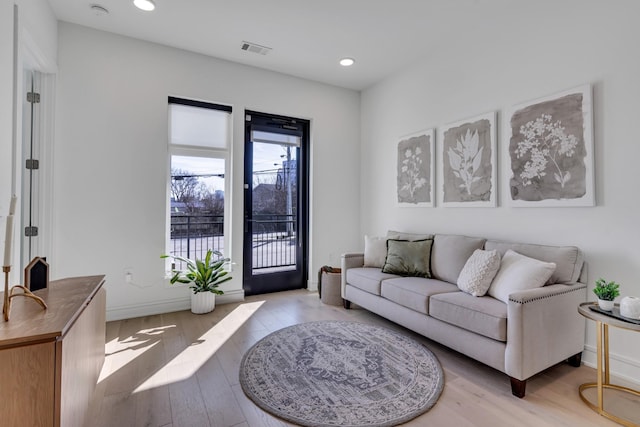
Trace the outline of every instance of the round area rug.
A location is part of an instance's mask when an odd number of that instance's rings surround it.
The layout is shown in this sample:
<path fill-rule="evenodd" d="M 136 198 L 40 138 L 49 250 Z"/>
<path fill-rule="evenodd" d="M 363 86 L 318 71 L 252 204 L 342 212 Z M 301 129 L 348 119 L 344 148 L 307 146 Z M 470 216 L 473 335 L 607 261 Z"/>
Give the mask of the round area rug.
<path fill-rule="evenodd" d="M 426 347 L 410 338 L 385 328 L 361 323 L 338 321 L 320 321 L 296 325 L 276 331 L 255 344 L 243 357 L 240 368 L 240 383 L 245 394 L 261 408 L 285 420 L 305 426 L 391 426 L 403 423 L 424 413 L 435 404 L 443 389 L 443 372 L 435 356 Z"/>

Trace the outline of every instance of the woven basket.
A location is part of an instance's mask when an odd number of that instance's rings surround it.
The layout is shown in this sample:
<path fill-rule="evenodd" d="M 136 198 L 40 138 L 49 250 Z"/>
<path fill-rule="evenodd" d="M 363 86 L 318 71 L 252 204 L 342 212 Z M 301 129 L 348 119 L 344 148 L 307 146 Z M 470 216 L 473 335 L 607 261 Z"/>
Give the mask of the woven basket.
<path fill-rule="evenodd" d="M 341 273 L 334 273 L 323 271 L 321 281 L 321 300 L 324 304 L 333 305 L 342 305 L 341 288 Z"/>

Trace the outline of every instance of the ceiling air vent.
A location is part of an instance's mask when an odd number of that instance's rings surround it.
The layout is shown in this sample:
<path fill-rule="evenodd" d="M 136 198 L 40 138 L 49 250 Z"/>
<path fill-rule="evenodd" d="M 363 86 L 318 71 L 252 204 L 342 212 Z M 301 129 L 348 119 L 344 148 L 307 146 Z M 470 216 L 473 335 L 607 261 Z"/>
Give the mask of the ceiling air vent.
<path fill-rule="evenodd" d="M 241 49 L 245 51 L 259 54 L 264 55 L 266 55 L 270 50 L 271 52 L 272 48 L 260 45 L 255 43 L 244 41 L 242 43 Z"/>

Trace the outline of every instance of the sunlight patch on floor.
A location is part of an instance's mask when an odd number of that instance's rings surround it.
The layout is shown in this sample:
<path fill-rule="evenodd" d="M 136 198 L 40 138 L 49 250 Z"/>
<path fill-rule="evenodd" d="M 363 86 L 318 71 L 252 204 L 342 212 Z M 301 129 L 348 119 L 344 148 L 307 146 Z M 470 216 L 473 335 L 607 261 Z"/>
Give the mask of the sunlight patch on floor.
<path fill-rule="evenodd" d="M 170 328 L 175 328 L 175 325 L 163 326 L 140 330 L 134 334 L 124 339 L 115 338 L 105 344 L 105 352 L 106 360 L 98 380 L 98 384 L 120 369 L 124 366 L 154 347 L 160 342 L 161 336 L 164 332 Z M 105 369 L 108 364 L 109 368 Z"/>
<path fill-rule="evenodd" d="M 265 301 L 254 302 L 242 304 L 235 309 L 210 329 L 191 345 L 185 349 L 135 389 L 132 393 L 137 393 L 157 387 L 185 380 L 195 374 L 216 352 L 262 305 Z"/>

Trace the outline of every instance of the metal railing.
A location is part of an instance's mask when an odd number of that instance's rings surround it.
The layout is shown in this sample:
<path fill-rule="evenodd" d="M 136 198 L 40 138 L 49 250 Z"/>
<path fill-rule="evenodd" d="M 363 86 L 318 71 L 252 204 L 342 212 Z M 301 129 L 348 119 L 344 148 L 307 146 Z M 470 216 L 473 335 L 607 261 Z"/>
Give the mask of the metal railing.
<path fill-rule="evenodd" d="M 208 249 L 223 252 L 224 246 L 224 217 L 219 215 L 211 215 L 188 214 L 184 215 L 171 215 L 171 255 L 184 257 L 192 259 L 204 257 Z"/>
<path fill-rule="evenodd" d="M 296 265 L 297 228 L 297 222 L 294 215 L 253 215 L 252 250 L 252 266 L 254 271 L 263 269 L 289 267 Z"/>
<path fill-rule="evenodd" d="M 297 222 L 294 215 L 253 215 L 252 250 L 252 266 L 254 271 L 272 269 L 287 269 L 296 265 L 297 229 Z M 224 252 L 224 216 L 214 215 L 183 214 L 185 215 L 171 215 L 171 241 L 170 254 L 192 259 L 204 257 L 208 249 Z M 182 263 L 177 262 L 174 268 L 183 269 Z"/>

